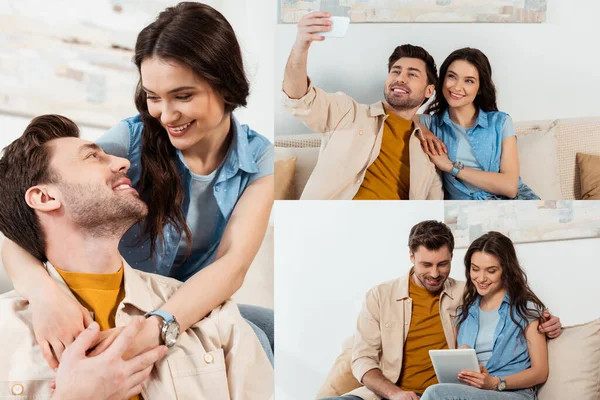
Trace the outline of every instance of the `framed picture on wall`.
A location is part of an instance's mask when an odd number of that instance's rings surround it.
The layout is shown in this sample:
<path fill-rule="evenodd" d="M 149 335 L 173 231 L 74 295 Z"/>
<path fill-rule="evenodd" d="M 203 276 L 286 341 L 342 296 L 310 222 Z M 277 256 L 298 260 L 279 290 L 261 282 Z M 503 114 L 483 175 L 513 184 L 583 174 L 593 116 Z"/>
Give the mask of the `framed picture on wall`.
<path fill-rule="evenodd" d="M 600 203 L 592 201 L 583 201 L 561 200 L 557 201 L 483 201 L 477 202 L 445 201 L 445 223 L 453 230 L 456 248 L 467 248 L 474 239 L 489 231 L 498 231 L 508 236 L 515 244 L 589 238 L 600 238 Z"/>
<path fill-rule="evenodd" d="M 371 0 L 280 0 L 280 20 L 284 23 L 296 23 L 304 15 L 310 12 L 319 10 L 328 12 L 336 16 L 349 16 L 353 23 L 384 23 L 388 22 L 427 23 L 435 22 L 484 23 L 538 23 L 545 22 L 546 18 L 547 0 L 522 0 L 518 1 L 508 0 L 403 0 L 393 1 Z"/>

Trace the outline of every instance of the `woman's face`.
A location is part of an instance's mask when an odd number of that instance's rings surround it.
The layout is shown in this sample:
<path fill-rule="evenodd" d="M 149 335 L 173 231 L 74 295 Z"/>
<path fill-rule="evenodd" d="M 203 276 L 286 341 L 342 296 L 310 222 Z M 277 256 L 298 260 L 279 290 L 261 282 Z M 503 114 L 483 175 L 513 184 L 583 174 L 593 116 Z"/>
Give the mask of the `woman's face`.
<path fill-rule="evenodd" d="M 200 78 L 187 66 L 173 61 L 152 57 L 141 62 L 141 75 L 143 88 L 146 93 L 148 110 L 151 116 L 157 119 L 166 130 L 173 146 L 182 151 L 190 148 L 228 123 L 229 115 L 224 112 L 224 101 L 212 88 L 207 82 Z"/>
<path fill-rule="evenodd" d="M 471 257 L 470 274 L 470 279 L 474 285 L 479 295 L 484 296 L 493 294 L 503 289 L 502 276 L 502 269 L 500 261 L 493 255 L 479 251 L 474 253 Z"/>
<path fill-rule="evenodd" d="M 474 102 L 480 87 L 479 78 L 479 74 L 475 66 L 463 60 L 454 60 L 449 66 L 444 78 L 443 91 L 443 95 L 451 108 L 457 108 L 470 105 Z"/>

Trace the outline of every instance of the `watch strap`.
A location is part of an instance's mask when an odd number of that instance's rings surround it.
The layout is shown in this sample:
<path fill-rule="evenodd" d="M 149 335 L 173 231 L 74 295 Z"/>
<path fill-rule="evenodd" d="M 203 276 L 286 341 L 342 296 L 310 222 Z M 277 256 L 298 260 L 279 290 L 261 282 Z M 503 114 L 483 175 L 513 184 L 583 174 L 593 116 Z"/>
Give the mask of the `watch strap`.
<path fill-rule="evenodd" d="M 171 314 L 165 311 L 161 310 L 155 310 L 145 314 L 146 319 L 147 318 L 154 315 L 161 317 L 163 319 L 164 323 L 169 323 L 173 321 L 175 321 L 175 317 Z"/>
<path fill-rule="evenodd" d="M 451 170 L 451 175 L 454 177 L 456 177 L 458 173 L 461 170 L 455 165 L 454 164 L 452 171 Z"/>

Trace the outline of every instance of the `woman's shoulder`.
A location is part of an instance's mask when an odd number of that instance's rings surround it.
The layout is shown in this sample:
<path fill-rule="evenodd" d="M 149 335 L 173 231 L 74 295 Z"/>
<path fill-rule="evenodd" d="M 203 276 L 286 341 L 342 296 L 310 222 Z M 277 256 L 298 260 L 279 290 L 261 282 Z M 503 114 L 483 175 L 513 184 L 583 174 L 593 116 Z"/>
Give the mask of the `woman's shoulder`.
<path fill-rule="evenodd" d="M 503 124 L 506 120 L 511 118 L 509 114 L 503 111 L 489 111 L 485 113 L 487 114 L 486 115 L 489 123 L 499 122 Z"/>
<path fill-rule="evenodd" d="M 238 136 L 241 140 L 241 145 L 244 146 L 247 144 L 248 152 L 252 154 L 257 158 L 259 157 L 264 150 L 273 146 L 270 140 L 264 136 L 252 129 L 246 124 L 240 124 L 236 119 L 237 126 L 239 131 Z"/>

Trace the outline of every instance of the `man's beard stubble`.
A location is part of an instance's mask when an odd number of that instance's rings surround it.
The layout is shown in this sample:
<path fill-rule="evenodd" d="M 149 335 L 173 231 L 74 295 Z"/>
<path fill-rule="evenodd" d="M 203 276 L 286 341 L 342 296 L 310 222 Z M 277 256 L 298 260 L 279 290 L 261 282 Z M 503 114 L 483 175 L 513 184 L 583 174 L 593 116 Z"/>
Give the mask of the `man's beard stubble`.
<path fill-rule="evenodd" d="M 112 196 L 106 194 L 105 190 L 97 185 L 87 184 L 76 184 L 60 182 L 59 187 L 66 201 L 65 208 L 70 215 L 74 223 L 93 237 L 116 237 L 120 238 L 130 227 L 144 218 L 148 212 L 146 204 L 136 196 L 132 194 L 119 195 L 113 192 Z"/>

